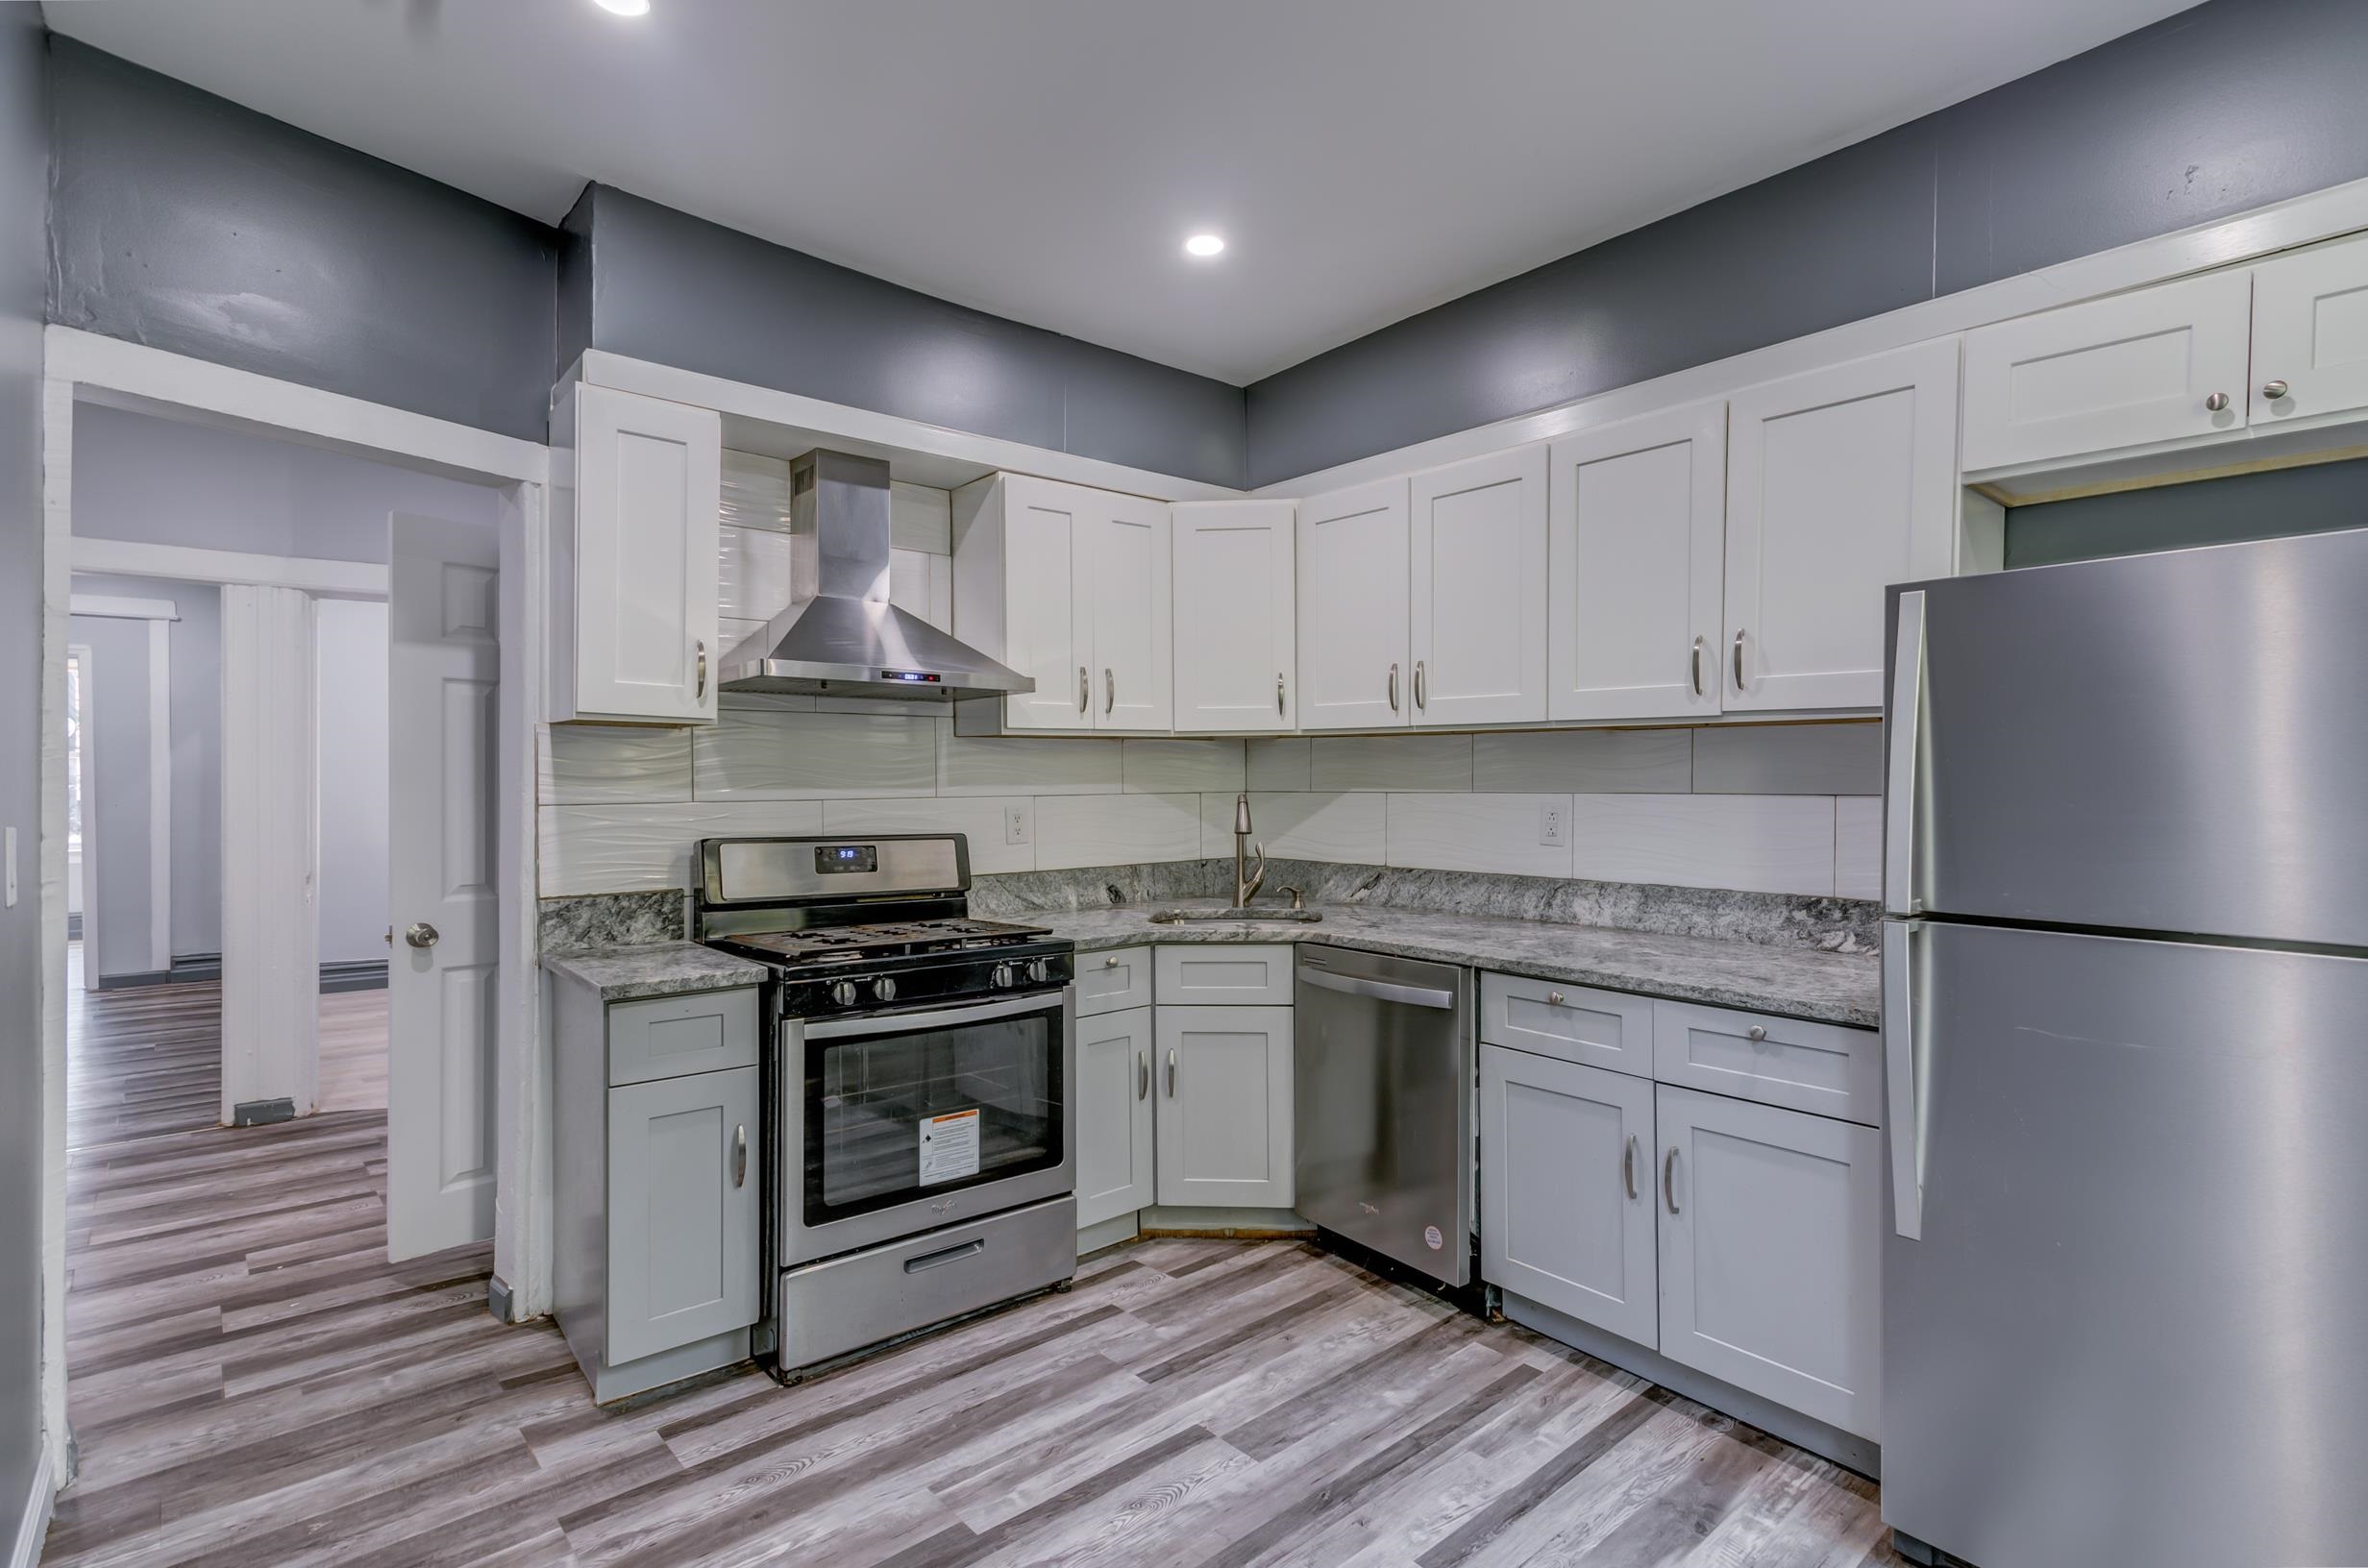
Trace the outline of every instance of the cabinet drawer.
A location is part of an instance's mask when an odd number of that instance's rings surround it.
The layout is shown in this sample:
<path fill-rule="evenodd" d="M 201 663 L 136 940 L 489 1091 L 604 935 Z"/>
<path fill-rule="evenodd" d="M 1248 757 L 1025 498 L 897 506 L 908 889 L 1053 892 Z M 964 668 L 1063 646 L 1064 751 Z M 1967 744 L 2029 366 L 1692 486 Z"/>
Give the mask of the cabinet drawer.
<path fill-rule="evenodd" d="M 607 1008 L 608 1081 L 611 1087 L 758 1065 L 757 989 L 746 988 L 614 1003 Z"/>
<path fill-rule="evenodd" d="M 1654 1002 L 1654 1075 L 1658 1081 L 1874 1126 L 1882 1124 L 1883 1068 L 1879 1036 L 1873 1031 L 1764 1016 L 1671 1001 Z"/>
<path fill-rule="evenodd" d="M 1294 948 L 1289 944 L 1229 944 L 1162 945 L 1156 949 L 1156 1001 L 1163 1006 L 1182 1004 L 1290 1006 L 1294 999 Z"/>
<path fill-rule="evenodd" d="M 1603 1067 L 1645 1078 L 1653 1076 L 1653 1002 L 1650 998 L 1546 981 L 1484 972 L 1481 978 L 1481 1012 L 1478 1033 L 1481 1041 L 1521 1049 L 1566 1062 Z"/>
<path fill-rule="evenodd" d="M 1150 1005 L 1153 1000 L 1152 948 L 1134 947 L 1106 952 L 1079 954 L 1075 962 L 1076 1012 L 1081 1017 Z"/>

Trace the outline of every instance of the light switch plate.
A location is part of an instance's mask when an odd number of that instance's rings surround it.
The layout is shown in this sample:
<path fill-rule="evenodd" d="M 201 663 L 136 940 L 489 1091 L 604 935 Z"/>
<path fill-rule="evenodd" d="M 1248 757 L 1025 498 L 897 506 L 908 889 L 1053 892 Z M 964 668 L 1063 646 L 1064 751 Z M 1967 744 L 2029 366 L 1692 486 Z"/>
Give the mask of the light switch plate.
<path fill-rule="evenodd" d="M 1007 845 L 1017 845 L 1029 844 L 1031 836 L 1030 808 L 1024 804 L 1014 804 L 1005 809 L 1005 841 Z"/>
<path fill-rule="evenodd" d="M 1541 805 L 1539 844 L 1548 846 L 1563 846 L 1566 842 L 1566 806 L 1560 802 L 1548 802 Z"/>

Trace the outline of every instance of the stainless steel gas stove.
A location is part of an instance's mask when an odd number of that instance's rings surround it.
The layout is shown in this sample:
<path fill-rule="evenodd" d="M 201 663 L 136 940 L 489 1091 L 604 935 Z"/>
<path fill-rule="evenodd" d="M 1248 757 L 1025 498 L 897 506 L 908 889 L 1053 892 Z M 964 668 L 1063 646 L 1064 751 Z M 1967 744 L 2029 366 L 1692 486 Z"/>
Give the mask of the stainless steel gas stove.
<path fill-rule="evenodd" d="M 771 1042 L 765 1066 L 768 1235 L 776 1286 L 758 1342 L 784 1380 L 817 1364 L 1068 1280 L 1074 1269 L 1073 1139 L 1068 1106 L 1074 1075 L 1073 947 L 1040 928 L 970 919 L 967 841 L 958 834 L 713 840 L 700 844 L 693 920 L 699 941 L 767 965 Z"/>

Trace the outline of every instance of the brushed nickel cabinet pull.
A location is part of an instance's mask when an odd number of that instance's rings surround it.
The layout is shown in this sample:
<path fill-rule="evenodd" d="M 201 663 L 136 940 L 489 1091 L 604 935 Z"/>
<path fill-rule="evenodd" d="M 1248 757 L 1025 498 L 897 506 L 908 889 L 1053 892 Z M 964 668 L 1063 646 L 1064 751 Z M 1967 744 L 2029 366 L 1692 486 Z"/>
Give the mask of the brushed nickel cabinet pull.
<path fill-rule="evenodd" d="M 1744 652 L 1745 629 L 1739 629 L 1735 635 L 1733 652 L 1734 674 L 1736 688 L 1739 694 L 1746 689 L 1744 671 Z"/>
<path fill-rule="evenodd" d="M 1638 1139 L 1631 1134 L 1626 1140 L 1623 1157 L 1622 1172 L 1624 1188 L 1628 1199 L 1634 1201 L 1639 1195 L 1636 1178 L 1636 1158 L 1638 1150 Z"/>
<path fill-rule="evenodd" d="M 1549 1005 L 1562 1006 L 1566 1000 L 1565 993 L 1559 991 L 1548 991 L 1547 999 Z"/>
<path fill-rule="evenodd" d="M 1081 715 L 1090 712 L 1090 678 L 1087 667 L 1078 666 L 1078 694 L 1077 710 Z"/>
<path fill-rule="evenodd" d="M 1177 1081 L 1177 1060 L 1176 1051 L 1172 1048 L 1167 1052 L 1167 1091 L 1172 1099 L 1175 1097 Z"/>
<path fill-rule="evenodd" d="M 2261 390 L 2265 400 L 2278 401 L 2287 398 L 2290 393 L 2290 384 L 2284 380 L 2274 380 L 2264 384 Z"/>
<path fill-rule="evenodd" d="M 1278 672 L 1276 678 L 1276 702 L 1278 718 L 1286 715 L 1286 692 L 1284 675 Z"/>
<path fill-rule="evenodd" d="M 1673 1215 L 1680 1213 L 1680 1208 L 1674 1196 L 1673 1175 L 1679 1153 L 1678 1147 L 1672 1144 L 1666 1152 L 1663 1164 L 1662 1183 L 1664 1199 L 1668 1213 Z"/>
<path fill-rule="evenodd" d="M 1115 710 L 1115 674 L 1112 667 L 1105 667 L 1105 684 L 1106 692 L 1104 712 L 1107 716 Z"/>
<path fill-rule="evenodd" d="M 1389 669 L 1387 686 L 1389 707 L 1393 713 L 1399 712 L 1398 679 L 1399 668 L 1396 663 L 1392 663 Z"/>
<path fill-rule="evenodd" d="M 1767 1029 L 1762 1025 L 1752 1025 L 1747 1029 L 1746 1038 L 1754 1043 L 1764 1041 L 1767 1038 Z"/>
<path fill-rule="evenodd" d="M 1105 958 L 1105 968 L 1115 968 L 1119 967 L 1120 961 L 1118 955 L 1112 954 Z"/>
<path fill-rule="evenodd" d="M 735 1129 L 733 1156 L 733 1183 L 735 1188 L 745 1187 L 748 1164 L 748 1132 L 745 1124 L 741 1124 Z"/>
<path fill-rule="evenodd" d="M 1427 711 L 1425 661 L 1417 660 L 1414 669 L 1414 694 L 1415 705 L 1418 711 Z"/>
<path fill-rule="evenodd" d="M 703 640 L 695 643 L 696 654 L 696 696 L 698 700 L 703 701 L 707 688 L 707 680 L 708 661 Z"/>
<path fill-rule="evenodd" d="M 1147 1053 L 1138 1052 L 1139 1078 L 1138 1096 L 1139 1101 L 1147 1097 L 1150 1076 Z"/>
<path fill-rule="evenodd" d="M 2205 401 L 2205 405 L 2208 411 L 2216 413 L 2224 411 L 2229 407 L 2231 400 L 2227 392 L 2215 392 L 2208 395 Z"/>
<path fill-rule="evenodd" d="M 1702 662 L 1705 641 L 1699 634 L 1692 639 L 1690 657 L 1690 673 L 1693 695 L 1698 698 L 1704 696 Z"/>

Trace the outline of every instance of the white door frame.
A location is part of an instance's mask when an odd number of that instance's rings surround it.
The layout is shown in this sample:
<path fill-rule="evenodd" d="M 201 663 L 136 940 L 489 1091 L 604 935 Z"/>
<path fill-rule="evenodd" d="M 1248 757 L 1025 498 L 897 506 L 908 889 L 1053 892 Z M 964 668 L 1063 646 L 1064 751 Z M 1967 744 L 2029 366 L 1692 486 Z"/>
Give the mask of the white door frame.
<path fill-rule="evenodd" d="M 148 793 L 149 893 L 148 972 L 162 973 L 171 969 L 171 750 L 169 626 L 180 618 L 173 600 L 74 593 L 68 605 L 72 616 L 134 620 L 146 622 L 146 676 L 148 691 Z M 74 645 L 84 652 L 85 874 L 84 878 L 85 990 L 100 990 L 92 917 L 98 884 L 89 870 L 91 832 L 96 814 L 89 787 L 89 764 L 96 733 L 88 723 L 90 661 L 86 645 Z"/>
<path fill-rule="evenodd" d="M 95 915 L 98 894 L 96 813 L 93 807 L 93 751 L 91 743 L 94 682 L 91 646 L 86 644 L 70 644 L 66 651 L 69 659 L 78 663 L 80 672 L 81 783 L 84 804 L 84 819 L 81 837 L 80 896 L 83 930 L 83 989 L 89 993 L 99 990 L 95 952 Z"/>
<path fill-rule="evenodd" d="M 76 549 L 71 527 L 74 408 L 82 401 L 267 435 L 492 486 L 500 497 L 501 600 L 501 726 L 497 795 L 501 924 L 498 997 L 498 1145 L 496 1272 L 508 1286 L 516 1318 L 547 1312 L 550 1299 L 550 1107 L 540 1041 L 541 982 L 535 960 L 533 752 L 542 694 L 549 452 L 543 445 L 67 328 L 46 328 L 42 419 L 44 502 L 41 807 L 39 856 L 42 952 L 39 979 L 42 1026 L 42 1426 L 50 1471 L 61 1484 L 71 1479 L 65 1372 L 65 972 L 63 674 Z M 184 560 L 166 575 L 196 579 Z"/>

